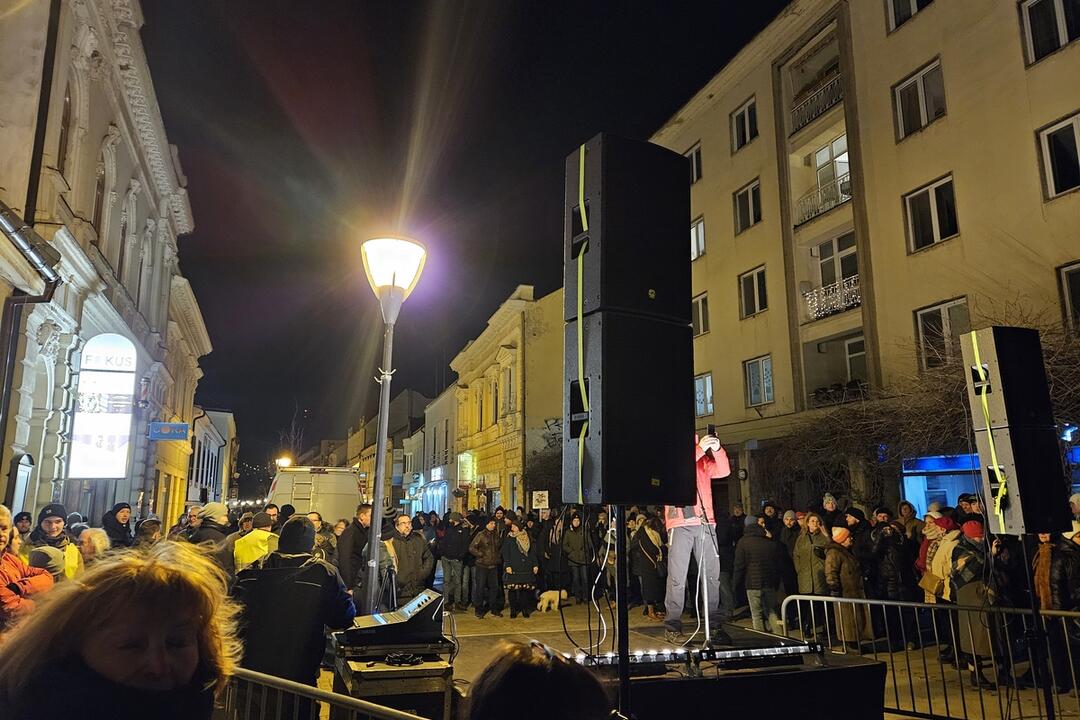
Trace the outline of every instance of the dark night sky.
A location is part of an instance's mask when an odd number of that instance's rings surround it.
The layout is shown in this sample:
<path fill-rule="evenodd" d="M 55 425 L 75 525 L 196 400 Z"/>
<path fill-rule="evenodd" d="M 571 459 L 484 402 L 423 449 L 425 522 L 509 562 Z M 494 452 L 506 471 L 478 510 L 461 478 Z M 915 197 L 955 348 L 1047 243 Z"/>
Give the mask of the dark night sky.
<path fill-rule="evenodd" d="M 409 386 L 433 397 L 448 379 L 447 364 L 517 284 L 534 284 L 539 296 L 561 284 L 562 167 L 567 153 L 600 130 L 646 139 L 786 4 L 785 0 L 698 3 L 634 2 L 400 2 L 237 0 L 143 0 L 145 47 L 170 142 L 178 144 L 196 221 L 195 233 L 180 240 L 181 267 L 196 291 L 214 347 L 197 393 L 198 403 L 236 410 L 244 460 L 261 463 L 273 451 L 296 406 L 307 411 L 306 439 L 341 437 L 362 413 L 373 413 L 378 393 L 372 378 L 381 348 L 381 320 L 359 260 L 359 241 L 382 232 L 404 232 L 428 244 L 429 260 L 424 275 L 403 311 L 395 338 L 395 392 Z"/>

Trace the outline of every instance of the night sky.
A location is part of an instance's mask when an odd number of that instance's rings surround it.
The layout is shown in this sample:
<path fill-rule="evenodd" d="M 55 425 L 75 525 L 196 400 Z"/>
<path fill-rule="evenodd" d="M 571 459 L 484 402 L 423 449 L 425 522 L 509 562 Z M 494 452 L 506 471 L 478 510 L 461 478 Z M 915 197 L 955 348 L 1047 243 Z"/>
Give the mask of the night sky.
<path fill-rule="evenodd" d="M 432 397 L 454 378 L 446 366 L 517 284 L 534 284 L 539 297 L 561 285 L 562 172 L 565 155 L 600 130 L 647 139 L 786 4 L 783 0 L 699 3 L 587 2 L 401 2 L 234 0 L 144 0 L 143 39 L 169 139 L 178 146 L 195 216 L 195 232 L 180 240 L 181 269 L 194 286 L 215 350 L 203 360 L 197 403 L 236 411 L 243 461 L 264 463 L 297 407 L 305 414 L 305 439 L 340 438 L 377 404 L 378 387 L 372 379 L 381 349 L 381 321 L 358 256 L 361 240 L 386 232 L 406 233 L 426 243 L 430 256 L 422 279 L 403 310 L 395 336 L 395 393 L 409 386 Z"/>

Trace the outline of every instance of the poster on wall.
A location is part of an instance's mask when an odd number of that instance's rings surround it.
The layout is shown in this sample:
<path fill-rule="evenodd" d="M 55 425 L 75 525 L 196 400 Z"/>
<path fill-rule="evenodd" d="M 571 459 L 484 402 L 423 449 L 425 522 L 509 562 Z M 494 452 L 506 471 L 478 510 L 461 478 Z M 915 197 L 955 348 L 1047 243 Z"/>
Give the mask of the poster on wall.
<path fill-rule="evenodd" d="M 134 345 L 126 338 L 117 334 L 102 334 L 90 339 L 83 352 L 79 380 L 76 411 L 73 424 L 71 457 L 69 475 L 73 479 L 103 478 L 112 479 L 125 477 L 129 458 L 137 357 Z"/>

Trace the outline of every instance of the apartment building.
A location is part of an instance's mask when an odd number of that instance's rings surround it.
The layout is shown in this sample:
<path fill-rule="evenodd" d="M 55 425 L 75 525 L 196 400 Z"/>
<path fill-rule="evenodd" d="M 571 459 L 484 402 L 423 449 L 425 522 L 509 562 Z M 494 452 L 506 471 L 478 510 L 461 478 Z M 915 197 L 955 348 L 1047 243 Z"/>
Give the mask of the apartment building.
<path fill-rule="evenodd" d="M 653 136 L 653 141 L 686 154 L 691 170 L 690 256 L 692 262 L 696 408 L 699 428 L 714 423 L 739 469 L 719 496 L 756 505 L 763 497 L 755 456 L 821 408 L 864 398 L 866 391 L 958 357 L 958 335 L 985 322 L 997 303 L 1011 301 L 1060 314 L 1062 321 L 1080 327 L 1080 69 L 1080 34 L 1071 0 L 795 0 Z M 926 477 L 925 488 L 946 487 L 941 478 Z"/>

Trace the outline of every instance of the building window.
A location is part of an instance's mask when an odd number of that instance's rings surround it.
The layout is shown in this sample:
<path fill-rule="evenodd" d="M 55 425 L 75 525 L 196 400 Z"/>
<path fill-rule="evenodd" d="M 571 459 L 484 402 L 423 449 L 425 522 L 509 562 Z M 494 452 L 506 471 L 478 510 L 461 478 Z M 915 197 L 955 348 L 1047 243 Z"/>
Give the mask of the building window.
<path fill-rule="evenodd" d="M 867 376 L 866 354 L 865 347 L 865 338 L 862 336 L 845 340 L 845 350 L 847 370 L 847 378 L 849 382 L 853 380 L 865 380 Z"/>
<path fill-rule="evenodd" d="M 1080 113 L 1053 125 L 1040 133 L 1040 143 L 1042 148 L 1048 194 L 1052 198 L 1080 186 L 1080 156 L 1077 151 L 1080 146 Z"/>
<path fill-rule="evenodd" d="M 484 429 L 484 397 L 482 388 L 479 388 L 477 392 L 477 431 Z"/>
<path fill-rule="evenodd" d="M 691 261 L 695 260 L 700 257 L 705 253 L 705 246 L 704 223 L 703 218 L 699 218 L 692 225 L 690 229 L 691 251 Z"/>
<path fill-rule="evenodd" d="M 957 235 L 959 231 L 958 226 L 952 177 L 949 176 L 921 189 L 907 195 L 904 199 L 907 214 L 908 230 L 913 250 L 919 250 Z"/>
<path fill-rule="evenodd" d="M 738 234 L 761 221 L 760 192 L 760 183 L 757 179 L 750 184 L 734 194 L 735 216 L 735 233 Z"/>
<path fill-rule="evenodd" d="M 492 419 L 493 423 L 497 421 L 500 415 L 499 394 L 499 384 L 497 379 L 493 379 L 491 383 L 492 405 Z"/>
<path fill-rule="evenodd" d="M 763 311 L 768 308 L 765 278 L 765 267 L 763 266 L 739 276 L 741 307 L 741 317 L 746 318 Z"/>
<path fill-rule="evenodd" d="M 693 184 L 702 178 L 702 161 L 700 144 L 697 144 L 684 155 L 690 160 L 690 183 Z"/>
<path fill-rule="evenodd" d="M 106 175 L 104 162 L 100 162 L 96 170 L 92 214 L 92 224 L 96 232 L 93 240 L 93 244 L 100 247 L 102 243 L 104 203 Z"/>
<path fill-rule="evenodd" d="M 916 316 L 920 353 L 923 369 L 943 366 L 960 356 L 959 336 L 970 330 L 970 320 L 966 299 L 959 299 L 917 311 Z"/>
<path fill-rule="evenodd" d="M 752 407 L 770 403 L 774 401 L 771 356 L 764 356 L 744 362 L 745 387 L 748 406 Z"/>
<path fill-rule="evenodd" d="M 737 151 L 746 145 L 758 136 L 756 105 L 756 99 L 752 98 L 732 114 L 732 132 L 733 152 Z"/>
<path fill-rule="evenodd" d="M 128 214 L 125 210 L 121 217 L 119 240 L 119 244 L 117 264 L 115 271 L 116 277 L 122 285 L 124 281 L 124 268 L 127 244 L 128 227 L 129 223 Z"/>
<path fill-rule="evenodd" d="M 928 6 L 933 0 L 887 0 L 888 18 L 890 32 L 903 24 L 918 12 Z"/>
<path fill-rule="evenodd" d="M 709 331 L 709 318 L 707 293 L 704 293 L 692 299 L 692 320 L 693 336 L 696 337 Z"/>
<path fill-rule="evenodd" d="M 857 255 L 854 232 L 849 232 L 818 245 L 817 250 L 821 287 L 825 287 L 858 275 Z"/>
<path fill-rule="evenodd" d="M 711 373 L 705 373 L 694 378 L 695 401 L 695 412 L 697 417 L 712 415 L 714 412 L 712 378 Z"/>
<path fill-rule="evenodd" d="M 847 178 L 850 168 L 846 137 L 846 133 L 815 152 L 814 156 L 818 188 L 831 190 L 836 181 Z M 834 195 L 839 200 L 839 195 L 851 195 L 848 187 L 847 192 L 837 191 L 838 195 Z"/>
<path fill-rule="evenodd" d="M 64 175 L 66 171 L 66 164 L 69 152 L 70 136 L 72 114 L 72 101 L 70 84 L 69 82 L 65 88 L 65 93 L 62 106 L 57 154 L 57 169 L 60 174 Z"/>
<path fill-rule="evenodd" d="M 1080 331 L 1080 261 L 1060 269 L 1060 275 L 1063 295 L 1065 315 L 1068 326 L 1075 331 Z"/>
<path fill-rule="evenodd" d="M 1022 11 L 1026 42 L 1029 61 L 1033 63 L 1080 37 L 1080 0 L 1026 0 L 1022 5 Z"/>
<path fill-rule="evenodd" d="M 899 139 L 901 139 L 933 122 L 946 114 L 945 93 L 940 62 L 935 61 L 899 84 L 894 89 L 894 98 Z"/>

